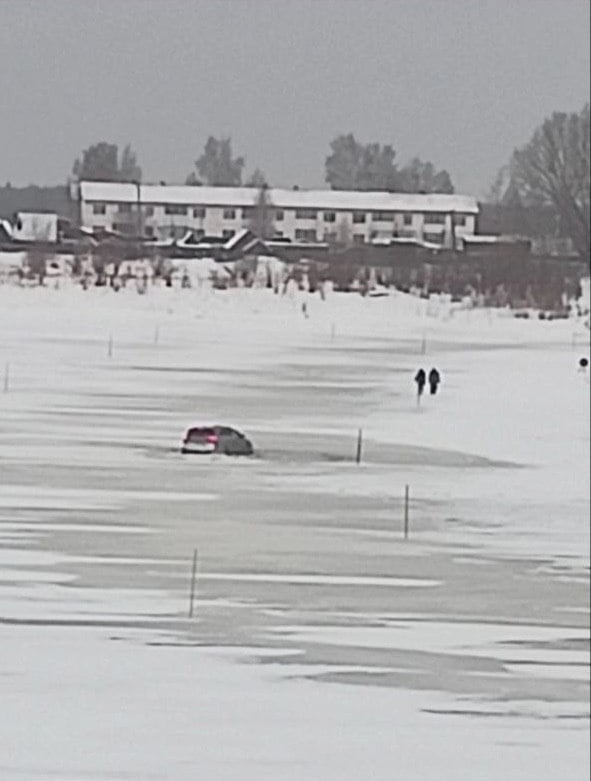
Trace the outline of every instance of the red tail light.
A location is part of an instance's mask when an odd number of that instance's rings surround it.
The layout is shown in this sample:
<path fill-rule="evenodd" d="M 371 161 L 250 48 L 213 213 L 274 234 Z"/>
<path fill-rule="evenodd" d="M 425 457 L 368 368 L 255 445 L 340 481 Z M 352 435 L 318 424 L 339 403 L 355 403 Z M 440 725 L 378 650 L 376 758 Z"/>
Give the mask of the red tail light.
<path fill-rule="evenodd" d="M 218 442 L 218 438 L 217 435 L 213 434 L 207 436 L 206 441 L 209 443 L 215 444 Z"/>

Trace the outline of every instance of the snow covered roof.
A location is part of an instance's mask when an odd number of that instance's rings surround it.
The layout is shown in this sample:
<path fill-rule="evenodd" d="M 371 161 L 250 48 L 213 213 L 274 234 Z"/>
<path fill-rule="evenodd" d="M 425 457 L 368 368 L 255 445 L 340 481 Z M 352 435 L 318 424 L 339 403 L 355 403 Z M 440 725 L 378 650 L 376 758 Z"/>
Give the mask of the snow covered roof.
<path fill-rule="evenodd" d="M 13 235 L 13 228 L 11 223 L 7 220 L 0 219 L 0 240 L 12 239 Z"/>
<path fill-rule="evenodd" d="M 473 196 L 438 194 L 419 194 L 326 190 L 295 190 L 271 188 L 267 191 L 271 202 L 276 208 L 296 209 L 431 212 L 445 212 L 478 213 L 478 202 Z M 243 207 L 255 205 L 258 194 L 257 188 L 239 187 L 226 187 L 159 185 L 140 185 L 140 201 L 145 204 L 179 204 L 191 206 Z M 80 196 L 82 201 L 99 202 L 138 202 L 138 186 L 132 183 L 98 182 L 80 182 Z"/>
<path fill-rule="evenodd" d="M 465 244 L 516 244 L 531 241 L 526 237 L 511 235 L 474 234 L 476 235 L 466 235 L 461 237 Z"/>
<path fill-rule="evenodd" d="M 242 242 L 247 235 L 251 232 L 246 229 L 242 229 L 233 235 L 224 245 L 225 249 L 231 250 Z"/>
<path fill-rule="evenodd" d="M 495 244 L 499 243 L 500 239 L 499 235 L 478 234 L 476 235 L 470 235 L 462 236 L 462 240 L 466 243 L 483 244 Z"/>
<path fill-rule="evenodd" d="M 417 237 L 390 237 L 386 238 L 377 238 L 372 240 L 371 244 L 375 246 L 390 246 L 402 245 L 419 247 L 425 249 L 440 250 L 445 249 L 441 244 L 420 239 Z"/>

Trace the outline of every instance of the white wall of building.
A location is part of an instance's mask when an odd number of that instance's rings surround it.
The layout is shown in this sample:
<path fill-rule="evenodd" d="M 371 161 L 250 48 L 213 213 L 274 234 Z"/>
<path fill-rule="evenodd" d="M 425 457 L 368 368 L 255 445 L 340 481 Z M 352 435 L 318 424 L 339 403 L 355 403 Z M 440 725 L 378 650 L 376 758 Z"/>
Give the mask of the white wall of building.
<path fill-rule="evenodd" d="M 345 237 L 356 243 L 399 236 L 419 239 L 451 247 L 454 233 L 457 246 L 464 235 L 473 235 L 478 207 L 476 200 L 470 196 L 454 195 L 334 191 L 302 191 L 270 189 L 268 193 L 275 217 L 273 224 L 276 234 L 292 240 L 328 241 Z M 135 233 L 140 224 L 146 234 L 160 238 L 181 237 L 186 230 L 198 230 L 209 236 L 229 236 L 247 225 L 259 192 L 252 188 L 242 188 L 142 185 L 139 192 L 141 223 L 138 219 L 138 190 L 136 184 L 84 182 L 79 185 L 81 224 L 87 228 L 104 228 Z"/>
<path fill-rule="evenodd" d="M 57 240 L 57 225 L 58 221 L 57 214 L 53 213 L 18 212 L 12 226 L 12 238 L 16 241 L 27 241 L 48 242 L 55 243 Z"/>

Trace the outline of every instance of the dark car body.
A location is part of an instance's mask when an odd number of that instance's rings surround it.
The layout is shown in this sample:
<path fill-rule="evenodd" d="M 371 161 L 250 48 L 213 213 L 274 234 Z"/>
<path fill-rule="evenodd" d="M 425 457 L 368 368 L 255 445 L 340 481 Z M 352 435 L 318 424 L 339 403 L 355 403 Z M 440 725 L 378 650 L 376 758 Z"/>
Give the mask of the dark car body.
<path fill-rule="evenodd" d="M 210 454 L 217 453 L 227 455 L 252 455 L 254 451 L 252 444 L 243 434 L 235 429 L 225 426 L 216 425 L 212 426 L 199 426 L 188 428 L 182 443 L 181 452 L 187 454 Z"/>

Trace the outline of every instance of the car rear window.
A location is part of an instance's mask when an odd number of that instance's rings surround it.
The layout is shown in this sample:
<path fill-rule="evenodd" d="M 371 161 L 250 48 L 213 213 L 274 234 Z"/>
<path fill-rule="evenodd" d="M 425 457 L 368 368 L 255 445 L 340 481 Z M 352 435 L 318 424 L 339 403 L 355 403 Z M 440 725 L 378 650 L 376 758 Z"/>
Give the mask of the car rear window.
<path fill-rule="evenodd" d="M 187 433 L 187 440 L 201 440 L 206 438 L 209 436 L 214 436 L 215 432 L 212 428 L 202 427 L 190 429 Z"/>

